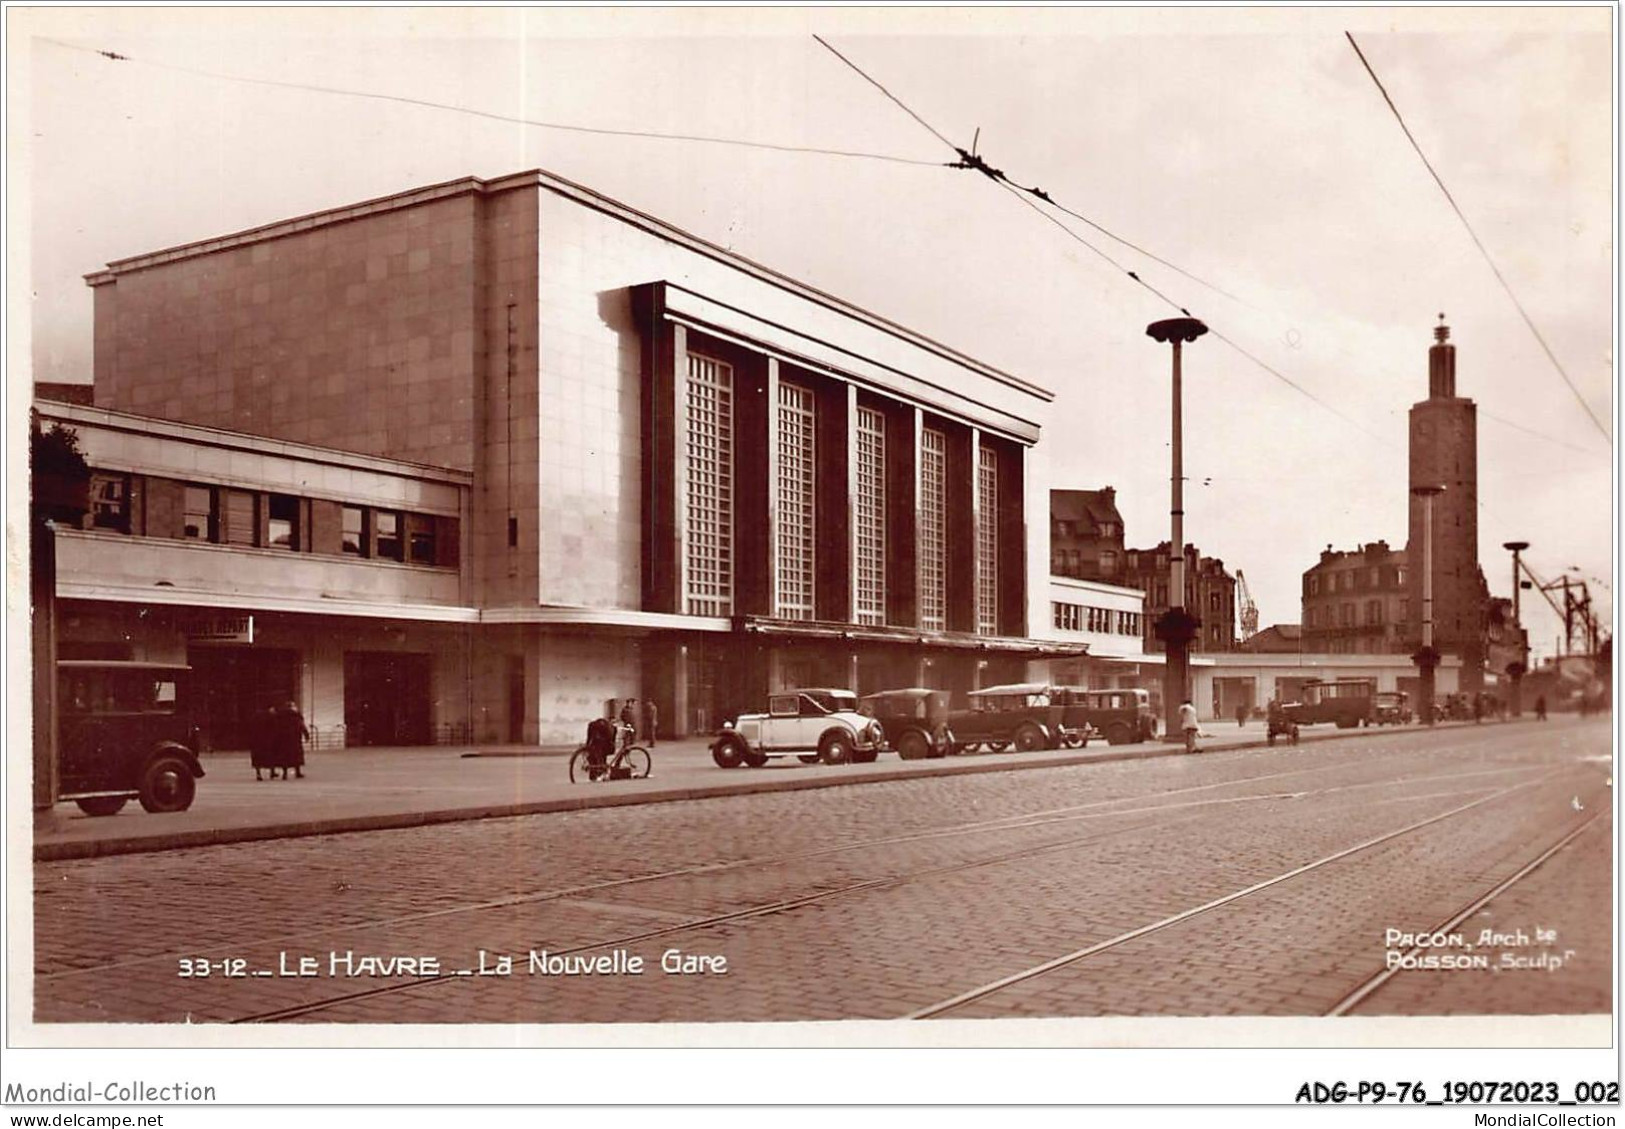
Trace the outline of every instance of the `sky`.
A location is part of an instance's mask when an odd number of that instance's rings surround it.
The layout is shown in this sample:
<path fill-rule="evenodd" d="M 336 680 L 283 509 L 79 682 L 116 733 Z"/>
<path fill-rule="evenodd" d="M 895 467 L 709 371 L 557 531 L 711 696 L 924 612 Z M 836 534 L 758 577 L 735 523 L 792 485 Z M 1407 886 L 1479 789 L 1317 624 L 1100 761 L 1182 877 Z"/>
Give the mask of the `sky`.
<path fill-rule="evenodd" d="M 120 258 L 445 180 L 547 168 L 1054 391 L 1031 471 L 1059 489 L 1115 486 L 1131 547 L 1165 540 L 1168 526 L 1168 350 L 1145 337 L 1145 325 L 1188 309 L 1213 329 L 1185 358 L 1186 538 L 1245 574 L 1263 624 L 1299 621 L 1301 576 L 1323 549 L 1406 539 L 1407 410 L 1427 393 L 1427 349 L 1442 311 L 1458 348 L 1458 391 L 1479 403 L 1480 559 L 1495 595 L 1510 595 L 1509 539 L 1532 542 L 1525 559 L 1548 581 L 1573 568 L 1611 617 L 1614 390 L 1613 11 L 1600 7 L 1555 9 L 782 9 L 8 10 L 11 368 L 43 381 L 91 379 L 91 293 L 82 276 Z M 1504 289 L 1349 45 L 1350 31 L 1503 277 Z M 936 133 L 1092 222 L 1026 202 L 974 171 L 945 167 L 957 157 Z M 852 157 L 542 128 L 499 118 L 858 152 Z M 1523 610 L 1537 656 L 1554 650 L 1560 622 L 1529 592 Z M 814 39 L 816 33 L 892 93 L 919 121 Z M 1548 359 L 1508 287 L 1568 376 Z"/>

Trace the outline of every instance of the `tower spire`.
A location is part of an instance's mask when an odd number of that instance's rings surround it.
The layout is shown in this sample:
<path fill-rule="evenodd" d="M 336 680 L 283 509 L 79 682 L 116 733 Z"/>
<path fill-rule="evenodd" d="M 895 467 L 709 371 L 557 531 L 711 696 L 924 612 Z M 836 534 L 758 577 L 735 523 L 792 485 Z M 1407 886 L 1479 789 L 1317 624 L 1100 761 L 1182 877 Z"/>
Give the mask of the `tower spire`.
<path fill-rule="evenodd" d="M 1435 343 L 1429 349 L 1429 399 L 1446 399 L 1455 398 L 1455 347 L 1448 343 L 1450 330 L 1445 321 L 1445 314 L 1440 312 L 1440 324 L 1434 328 Z"/>

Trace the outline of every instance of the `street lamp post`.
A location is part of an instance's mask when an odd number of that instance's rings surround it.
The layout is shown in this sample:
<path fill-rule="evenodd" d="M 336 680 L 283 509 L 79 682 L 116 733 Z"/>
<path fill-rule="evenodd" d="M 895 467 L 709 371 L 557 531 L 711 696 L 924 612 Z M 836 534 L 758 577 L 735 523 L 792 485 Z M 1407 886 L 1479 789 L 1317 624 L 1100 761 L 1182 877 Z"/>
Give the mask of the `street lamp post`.
<path fill-rule="evenodd" d="M 1433 590 L 1432 541 L 1433 501 L 1445 488 L 1441 485 L 1414 486 L 1410 492 L 1424 500 L 1424 530 L 1422 587 L 1422 645 L 1412 658 L 1418 667 L 1420 678 L 1421 716 L 1424 724 L 1430 726 L 1435 723 L 1435 672 L 1441 658 L 1433 643 L 1432 594 Z"/>
<path fill-rule="evenodd" d="M 1184 317 L 1154 322 L 1147 327 L 1147 335 L 1158 341 L 1172 344 L 1171 534 L 1170 547 L 1169 608 L 1155 624 L 1156 635 L 1165 644 L 1164 705 L 1166 736 L 1171 739 L 1179 735 L 1178 717 L 1179 707 L 1189 696 L 1189 651 L 1201 621 L 1185 609 L 1185 565 L 1183 523 L 1182 410 L 1182 344 L 1195 340 L 1209 331 L 1199 319 Z"/>
<path fill-rule="evenodd" d="M 1513 554 L 1512 575 L 1513 630 L 1517 635 L 1519 646 L 1519 657 L 1506 667 L 1510 682 L 1510 710 L 1513 717 L 1521 717 L 1521 680 L 1528 668 L 1527 638 L 1521 626 L 1520 603 L 1521 580 L 1520 575 L 1520 554 L 1530 546 L 1527 541 L 1508 541 L 1502 546 Z"/>

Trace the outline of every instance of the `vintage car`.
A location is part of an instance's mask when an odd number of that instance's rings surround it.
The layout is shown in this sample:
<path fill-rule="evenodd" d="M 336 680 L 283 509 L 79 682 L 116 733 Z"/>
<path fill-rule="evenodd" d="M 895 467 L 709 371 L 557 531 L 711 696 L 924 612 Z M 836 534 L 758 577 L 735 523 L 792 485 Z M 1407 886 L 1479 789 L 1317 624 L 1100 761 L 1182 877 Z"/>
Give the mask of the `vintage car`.
<path fill-rule="evenodd" d="M 973 691 L 969 694 L 970 708 L 950 711 L 948 724 L 954 735 L 956 751 L 969 751 L 979 746 L 995 753 L 1013 745 L 1020 752 L 1059 747 L 1063 734 L 1062 707 L 1055 702 L 1055 688 L 1045 684 L 1012 684 Z"/>
<path fill-rule="evenodd" d="M 1411 723 L 1413 716 L 1409 703 L 1408 695 L 1402 692 L 1378 692 L 1374 697 L 1372 720 L 1377 725 L 1402 725 Z"/>
<path fill-rule="evenodd" d="M 1370 724 L 1373 717 L 1376 680 L 1372 678 L 1348 678 L 1335 681 L 1311 680 L 1303 685 L 1301 701 L 1284 705 L 1284 713 L 1294 724 L 1303 725 L 1331 722 L 1341 729 Z"/>
<path fill-rule="evenodd" d="M 772 757 L 798 756 L 805 764 L 820 761 L 829 764 L 873 761 L 885 744 L 883 724 L 858 712 L 857 696 L 849 690 L 825 689 L 798 689 L 770 695 L 766 712 L 740 714 L 735 721 L 726 724 L 711 746 L 712 759 L 719 767 L 762 766 Z"/>
<path fill-rule="evenodd" d="M 917 688 L 883 691 L 861 698 L 860 708 L 863 713 L 878 720 L 883 726 L 889 747 L 897 752 L 902 759 L 940 758 L 953 750 L 954 736 L 948 724 L 948 691 Z"/>
<path fill-rule="evenodd" d="M 1062 708 L 1063 743 L 1071 747 L 1083 747 L 1091 736 L 1100 736 L 1113 745 L 1143 742 L 1156 738 L 1157 720 L 1150 706 L 1148 690 L 1133 688 L 1090 690 L 1071 687 L 1056 687 L 1055 696 Z"/>
<path fill-rule="evenodd" d="M 114 815 L 133 797 L 149 812 L 184 812 L 194 801 L 197 780 L 205 775 L 197 756 L 200 734 L 179 704 L 180 685 L 190 668 L 184 665 L 126 661 L 63 660 L 57 663 L 59 799 L 72 800 L 92 817 Z"/>

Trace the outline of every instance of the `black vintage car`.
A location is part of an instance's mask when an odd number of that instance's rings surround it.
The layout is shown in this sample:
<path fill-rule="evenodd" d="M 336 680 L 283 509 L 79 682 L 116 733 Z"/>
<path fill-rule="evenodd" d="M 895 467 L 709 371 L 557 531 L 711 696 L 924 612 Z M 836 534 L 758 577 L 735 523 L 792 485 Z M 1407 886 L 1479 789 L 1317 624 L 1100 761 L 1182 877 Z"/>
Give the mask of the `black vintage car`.
<path fill-rule="evenodd" d="M 1089 690 L 1070 687 L 1057 687 L 1055 695 L 1063 708 L 1063 742 L 1070 747 L 1083 747 L 1091 735 L 1103 737 L 1112 745 L 1142 742 L 1156 738 L 1157 722 L 1150 706 L 1148 691 L 1136 688 Z"/>
<path fill-rule="evenodd" d="M 940 758 L 953 749 L 954 737 L 948 725 L 948 691 L 911 688 L 879 692 L 861 698 L 860 711 L 882 723 L 889 747 L 905 759 Z"/>
<path fill-rule="evenodd" d="M 958 751 L 967 751 L 979 745 L 991 752 L 999 752 L 1013 745 L 1016 750 L 1025 752 L 1060 747 L 1062 732 L 1062 709 L 1054 700 L 1055 688 L 1045 684 L 1012 684 L 969 692 L 969 709 L 952 711 L 948 719 Z"/>
<path fill-rule="evenodd" d="M 1376 680 L 1372 678 L 1345 678 L 1334 681 L 1311 680 L 1302 687 L 1302 701 L 1284 704 L 1284 713 L 1297 726 L 1331 722 L 1339 728 L 1352 728 L 1373 723 Z"/>
<path fill-rule="evenodd" d="M 126 661 L 65 660 L 58 662 L 58 715 L 59 799 L 72 800 L 90 816 L 114 815 L 133 797 L 149 812 L 185 811 L 194 801 L 197 779 L 205 775 L 196 753 L 199 741 L 198 731 L 179 703 L 180 685 L 190 668 L 184 665 Z"/>

